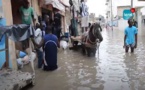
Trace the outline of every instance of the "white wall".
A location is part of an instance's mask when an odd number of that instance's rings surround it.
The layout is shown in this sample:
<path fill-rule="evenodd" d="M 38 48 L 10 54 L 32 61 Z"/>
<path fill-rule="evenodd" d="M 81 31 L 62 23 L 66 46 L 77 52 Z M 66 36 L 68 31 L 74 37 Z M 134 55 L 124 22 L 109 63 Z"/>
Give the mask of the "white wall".
<path fill-rule="evenodd" d="M 119 20 L 118 21 L 118 29 L 122 31 L 124 31 L 124 30 L 128 25 L 127 20 L 121 19 Z"/>
<path fill-rule="evenodd" d="M 137 11 L 138 16 L 137 20 L 138 24 L 138 34 L 141 35 L 143 34 L 143 30 L 144 30 L 142 27 L 142 15 L 140 10 Z"/>
<path fill-rule="evenodd" d="M 117 10 L 117 15 L 119 16 L 123 16 L 123 11 L 126 9 L 130 9 L 130 6 L 126 6 L 122 7 L 118 7 Z"/>
<path fill-rule="evenodd" d="M 145 8 L 144 6 L 141 10 L 143 16 L 144 14 L 145 16 Z"/>

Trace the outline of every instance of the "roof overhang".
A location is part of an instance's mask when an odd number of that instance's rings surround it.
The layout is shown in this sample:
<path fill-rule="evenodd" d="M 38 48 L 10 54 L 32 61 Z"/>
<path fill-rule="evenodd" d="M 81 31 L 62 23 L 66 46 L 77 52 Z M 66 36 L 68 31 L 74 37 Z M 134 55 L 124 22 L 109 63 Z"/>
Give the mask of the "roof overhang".
<path fill-rule="evenodd" d="M 45 0 L 45 5 L 47 5 L 51 4 L 53 7 L 54 8 L 55 8 L 63 12 L 65 12 L 65 6 L 58 0 Z"/>

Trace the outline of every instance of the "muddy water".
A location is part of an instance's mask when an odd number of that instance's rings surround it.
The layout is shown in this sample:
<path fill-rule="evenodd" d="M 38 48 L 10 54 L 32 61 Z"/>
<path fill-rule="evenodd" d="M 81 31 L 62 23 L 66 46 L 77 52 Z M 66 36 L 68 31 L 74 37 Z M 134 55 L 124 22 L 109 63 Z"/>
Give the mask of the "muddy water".
<path fill-rule="evenodd" d="M 51 72 L 45 72 L 41 70 L 37 70 L 36 73 L 36 84 L 33 88 L 29 88 L 26 90 L 145 90 L 145 41 L 144 36 L 139 36 L 139 38 L 138 49 L 136 49 L 134 54 L 129 53 L 125 54 L 123 47 L 123 32 L 118 30 L 114 31 L 113 32 L 108 30 L 108 31 L 104 30 L 102 33 L 104 38 L 104 41 L 100 44 L 99 55 L 97 51 L 96 56 L 97 57 L 90 57 L 84 56 L 79 52 L 67 50 L 65 51 L 59 51 L 58 54 L 58 63 L 59 67 L 57 71 Z"/>

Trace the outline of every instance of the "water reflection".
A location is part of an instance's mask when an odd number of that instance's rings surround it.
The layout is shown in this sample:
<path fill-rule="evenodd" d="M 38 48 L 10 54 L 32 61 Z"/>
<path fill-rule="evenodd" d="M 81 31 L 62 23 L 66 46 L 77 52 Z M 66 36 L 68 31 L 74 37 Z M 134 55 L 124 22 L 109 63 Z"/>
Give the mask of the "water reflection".
<path fill-rule="evenodd" d="M 144 56 L 145 50 L 145 43 L 144 39 L 141 38 L 144 36 L 139 36 L 138 47 L 135 51 L 134 55 L 130 53 L 125 53 L 125 51 L 123 48 L 123 38 L 124 36 L 122 31 L 114 30 L 112 33 L 112 30 L 105 30 L 102 32 L 104 39 L 105 40 L 101 43 L 100 48 L 100 53 L 95 55 L 97 56 L 95 57 L 91 57 L 83 56 L 80 52 L 72 51 L 66 50 L 68 51 L 60 51 L 58 55 L 58 61 L 59 69 L 53 72 L 45 72 L 38 70 L 37 71 L 37 79 L 36 77 L 37 82 L 36 86 L 30 90 L 44 90 L 48 89 L 53 90 L 145 90 L 145 59 L 145 54 Z M 99 54 L 99 59 L 98 57 Z"/>

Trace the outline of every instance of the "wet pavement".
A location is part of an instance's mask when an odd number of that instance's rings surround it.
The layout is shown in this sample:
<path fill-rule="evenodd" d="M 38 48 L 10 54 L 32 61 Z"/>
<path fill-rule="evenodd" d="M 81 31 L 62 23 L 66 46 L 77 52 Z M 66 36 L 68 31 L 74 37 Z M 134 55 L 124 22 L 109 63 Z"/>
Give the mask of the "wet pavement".
<path fill-rule="evenodd" d="M 123 48 L 123 37 L 124 39 L 123 31 L 115 30 L 113 32 L 110 30 L 105 30 L 101 33 L 103 34 L 104 40 L 101 44 L 99 50 L 99 55 L 97 51 L 96 56 L 97 57 L 90 57 L 84 56 L 78 51 L 74 51 L 68 50 L 64 51 L 62 50 L 58 52 L 58 63 L 59 67 L 58 70 L 51 72 L 46 72 L 39 69 L 36 70 L 36 85 L 32 88 L 28 88 L 24 90 L 145 90 L 145 40 L 145 36 L 139 36 L 138 43 L 138 48 L 136 49 L 134 54 L 129 53 L 125 53 L 124 49 Z"/>

